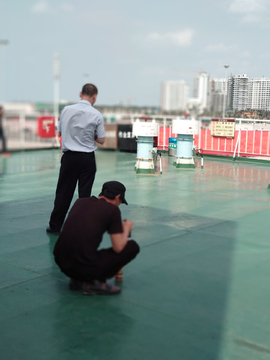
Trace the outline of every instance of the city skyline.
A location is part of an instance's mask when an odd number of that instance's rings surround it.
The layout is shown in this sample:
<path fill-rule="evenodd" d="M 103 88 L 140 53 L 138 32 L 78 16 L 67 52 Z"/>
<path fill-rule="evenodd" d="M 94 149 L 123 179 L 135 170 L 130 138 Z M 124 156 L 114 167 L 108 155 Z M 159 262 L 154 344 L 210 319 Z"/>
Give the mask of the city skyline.
<path fill-rule="evenodd" d="M 249 74 L 250 78 L 270 77 L 267 63 L 270 57 L 270 53 L 264 39 L 267 30 L 270 13 L 265 0 L 227 0 L 219 3 L 212 0 L 186 2 L 173 0 L 153 5 L 139 0 L 134 5 L 121 0 L 117 0 L 113 3 L 103 0 L 96 2 L 83 0 L 45 1 L 26 0 L 22 2 L 15 0 L 8 2 L 0 0 L 0 9 L 2 16 L 0 28 L 0 40 L 8 40 L 10 44 L 0 47 L 1 51 L 5 47 L 6 64 L 5 79 L 6 77 L 5 93 L 6 101 L 53 101 L 53 54 L 60 53 L 60 99 L 77 102 L 79 92 L 84 82 L 94 82 L 99 90 L 97 104 L 150 105 L 159 106 L 161 82 L 185 80 L 190 88 L 190 97 L 192 90 L 194 77 L 201 71 L 205 71 L 213 78 L 225 78 L 224 64 L 229 63 L 228 74 Z M 1 70 L 4 62 L 1 56 L 0 65 Z M 0 70 L 0 83 L 3 78 Z"/>

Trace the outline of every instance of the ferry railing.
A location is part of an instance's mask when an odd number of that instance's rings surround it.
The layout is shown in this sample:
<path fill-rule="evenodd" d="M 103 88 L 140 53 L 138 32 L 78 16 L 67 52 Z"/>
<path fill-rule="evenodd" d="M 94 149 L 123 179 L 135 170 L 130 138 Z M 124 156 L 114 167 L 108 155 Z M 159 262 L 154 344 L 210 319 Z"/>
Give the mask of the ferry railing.
<path fill-rule="evenodd" d="M 199 152 L 204 153 L 226 155 L 232 156 L 233 158 L 238 157 L 270 157 L 270 120 L 244 119 L 238 117 L 235 121 L 235 138 L 224 138 L 211 136 L 211 121 L 207 124 L 203 124 L 201 120 L 200 121 L 199 129 L 200 128 L 198 137 L 196 141 Z"/>
<path fill-rule="evenodd" d="M 199 118 L 198 135 L 195 135 L 195 142 L 197 151 L 203 153 L 232 156 L 233 158 L 237 157 L 270 157 L 270 120 L 263 120 L 236 118 L 235 121 L 235 138 L 226 138 L 213 137 L 211 134 L 211 121 L 210 119 L 206 122 Z M 164 116 L 160 115 L 155 116 L 149 116 L 146 121 L 151 121 L 155 119 L 159 127 L 159 134 L 162 135 L 158 137 L 158 148 L 162 150 L 168 150 L 168 137 L 172 136 L 172 120 L 177 116 L 173 115 L 168 115 Z M 160 130 L 161 126 L 163 129 L 163 134 Z M 137 120 L 134 117 L 132 121 Z"/>
<path fill-rule="evenodd" d="M 3 122 L 5 135 L 6 137 L 8 150 L 19 150 L 41 148 L 52 148 L 57 147 L 57 142 L 55 138 L 42 138 L 38 136 L 37 126 L 38 127 L 37 121 L 38 115 L 33 117 L 28 117 L 23 113 L 15 113 L 13 114 L 6 114 Z"/>

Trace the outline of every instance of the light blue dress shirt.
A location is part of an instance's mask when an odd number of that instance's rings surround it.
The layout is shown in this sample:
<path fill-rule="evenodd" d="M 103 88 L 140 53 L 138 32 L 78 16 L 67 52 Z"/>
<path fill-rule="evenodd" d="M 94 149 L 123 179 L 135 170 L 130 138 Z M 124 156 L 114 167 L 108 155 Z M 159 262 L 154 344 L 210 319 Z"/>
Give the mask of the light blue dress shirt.
<path fill-rule="evenodd" d="M 58 128 L 61 133 L 62 139 L 62 152 L 68 151 L 93 152 L 97 147 L 95 140 L 95 132 L 98 138 L 105 138 L 104 122 L 102 114 L 93 107 L 89 101 L 81 100 L 76 104 L 65 107 L 62 111 Z"/>

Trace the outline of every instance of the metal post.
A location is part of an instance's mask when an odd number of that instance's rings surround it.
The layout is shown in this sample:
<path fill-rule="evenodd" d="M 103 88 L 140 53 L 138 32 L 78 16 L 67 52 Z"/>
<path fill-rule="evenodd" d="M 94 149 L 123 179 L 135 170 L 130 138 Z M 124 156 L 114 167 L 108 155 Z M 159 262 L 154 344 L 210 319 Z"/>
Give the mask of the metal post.
<path fill-rule="evenodd" d="M 241 146 L 241 129 L 242 121 L 240 118 L 239 125 L 239 139 L 238 154 L 238 158 L 240 156 Z"/>
<path fill-rule="evenodd" d="M 223 120 L 225 117 L 225 110 L 226 104 L 227 90 L 228 92 L 227 85 L 227 70 L 229 66 L 230 65 L 225 64 L 224 67 L 226 69 L 225 72 L 225 86 L 223 106 Z"/>
<path fill-rule="evenodd" d="M 201 117 L 199 120 L 199 132 L 198 130 L 199 136 L 199 144 L 198 142 L 199 149 L 198 149 L 200 153 L 201 151 L 201 134 L 202 128 L 201 130 L 202 124 Z"/>
<path fill-rule="evenodd" d="M 20 113 L 19 119 L 20 129 L 20 143 L 21 149 L 25 149 L 25 115 L 24 113 Z"/>
<path fill-rule="evenodd" d="M 163 151 L 165 151 L 165 139 L 166 133 L 165 135 L 166 127 L 166 117 L 164 117 L 163 126 Z"/>
<path fill-rule="evenodd" d="M 60 68 L 60 61 L 59 54 L 55 52 L 54 57 L 54 101 L 54 111 L 55 123 L 55 127 L 58 127 L 59 111 L 59 88 Z M 56 136 L 56 141 L 58 146 L 60 145 L 59 143 L 58 136 Z"/>
<path fill-rule="evenodd" d="M 235 159 L 237 148 L 239 141 L 239 136 L 240 132 L 238 132 L 237 140 L 236 143 L 233 156 L 233 159 Z"/>
<path fill-rule="evenodd" d="M 162 174 L 162 166 L 161 153 L 160 156 L 160 174 Z"/>
<path fill-rule="evenodd" d="M 260 141 L 260 155 L 262 155 L 262 130 L 261 128 Z"/>
<path fill-rule="evenodd" d="M 4 103 L 6 101 L 5 90 L 6 80 L 5 78 L 6 74 L 5 67 L 6 63 L 5 54 L 5 45 L 8 45 L 9 43 L 9 41 L 7 40 L 0 40 L 0 45 L 4 45 L 2 47 L 1 55 L 2 59 L 1 74 L 1 101 Z"/>

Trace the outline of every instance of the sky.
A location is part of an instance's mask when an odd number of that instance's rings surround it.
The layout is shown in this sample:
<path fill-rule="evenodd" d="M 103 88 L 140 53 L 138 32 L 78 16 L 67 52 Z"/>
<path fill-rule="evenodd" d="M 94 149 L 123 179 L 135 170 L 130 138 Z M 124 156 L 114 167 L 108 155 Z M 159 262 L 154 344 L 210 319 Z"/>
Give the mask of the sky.
<path fill-rule="evenodd" d="M 229 63 L 228 74 L 246 74 L 251 78 L 264 76 L 270 78 L 270 48 L 269 44 L 270 16 L 270 0 L 172 0 L 160 1 L 138 0 L 134 1 L 120 0 L 111 1 L 107 0 L 50 0 L 46 1 L 26 0 L 0 0 L 0 40 L 9 40 L 8 46 L 1 45 L 0 72 L 0 87 L 3 80 L 3 67 L 5 67 L 5 101 L 38 101 L 51 102 L 54 96 L 53 57 L 56 52 L 60 57 L 60 100 L 77 101 L 82 85 L 87 82 L 95 84 L 99 91 L 96 105 L 119 105 L 159 106 L 161 82 L 171 80 L 185 80 L 189 86 L 191 97 L 193 89 L 193 79 L 201 70 L 209 73 L 212 78 L 224 78 L 226 73 L 224 65 Z"/>

